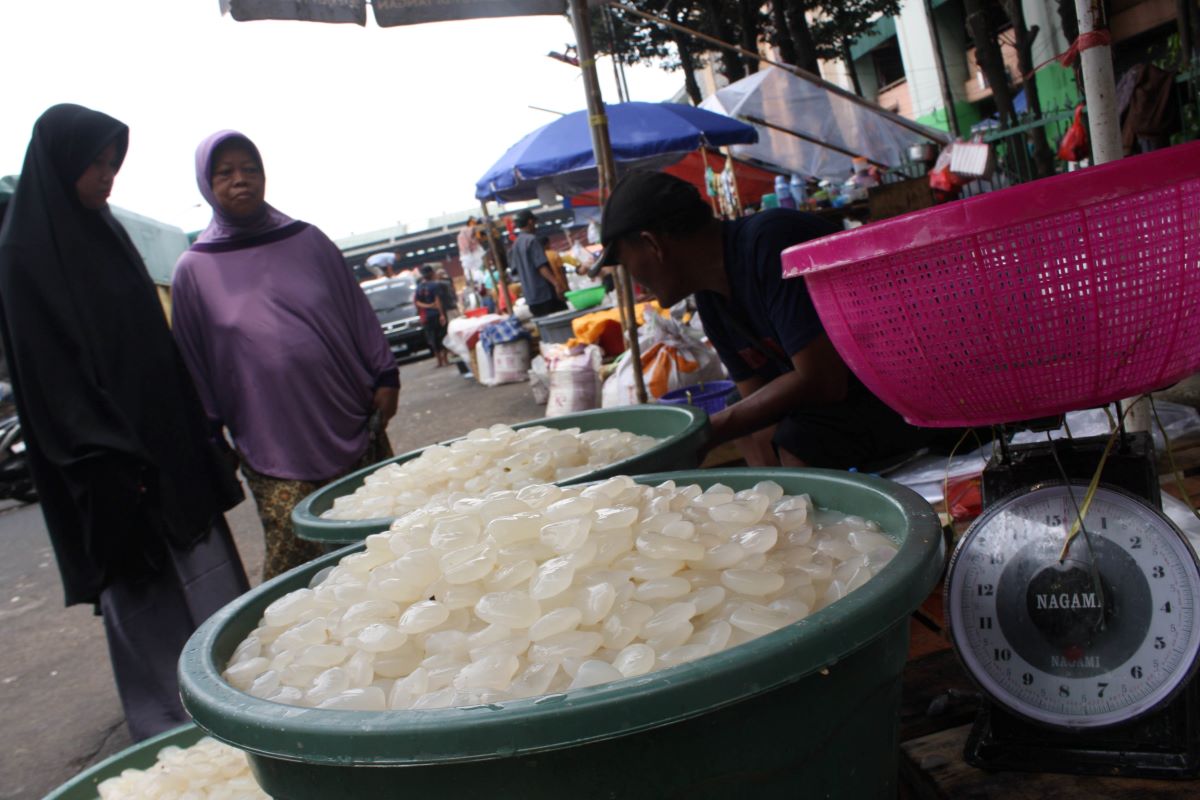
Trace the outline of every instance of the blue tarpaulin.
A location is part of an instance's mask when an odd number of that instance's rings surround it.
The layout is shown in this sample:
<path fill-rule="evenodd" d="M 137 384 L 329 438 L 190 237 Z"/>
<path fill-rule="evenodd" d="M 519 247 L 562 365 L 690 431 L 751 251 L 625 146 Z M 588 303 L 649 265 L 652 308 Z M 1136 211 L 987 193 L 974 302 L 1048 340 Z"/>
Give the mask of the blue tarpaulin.
<path fill-rule="evenodd" d="M 564 116 L 524 137 L 507 151 L 476 184 L 476 199 L 508 201 L 533 199 L 549 188 L 559 195 L 568 196 L 596 188 L 598 182 L 587 112 L 579 111 Z M 679 160 L 682 156 L 703 146 L 714 147 L 732 144 L 752 144 L 759 136 L 753 127 L 730 117 L 683 104 L 630 102 L 606 106 L 613 156 L 619 171 L 632 168 L 658 168 Z"/>

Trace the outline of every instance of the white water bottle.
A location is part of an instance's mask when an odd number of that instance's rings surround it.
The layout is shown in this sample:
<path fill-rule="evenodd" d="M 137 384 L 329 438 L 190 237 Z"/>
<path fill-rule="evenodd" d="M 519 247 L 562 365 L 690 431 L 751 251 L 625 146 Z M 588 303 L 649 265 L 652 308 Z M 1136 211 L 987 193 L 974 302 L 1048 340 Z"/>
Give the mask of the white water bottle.
<path fill-rule="evenodd" d="M 796 208 L 803 208 L 806 203 L 806 188 L 805 183 L 797 174 L 792 174 L 790 180 L 790 192 Z"/>
<path fill-rule="evenodd" d="M 778 199 L 779 206 L 785 208 L 796 208 L 795 203 L 792 197 L 787 177 L 778 174 L 775 178 L 775 193 Z"/>

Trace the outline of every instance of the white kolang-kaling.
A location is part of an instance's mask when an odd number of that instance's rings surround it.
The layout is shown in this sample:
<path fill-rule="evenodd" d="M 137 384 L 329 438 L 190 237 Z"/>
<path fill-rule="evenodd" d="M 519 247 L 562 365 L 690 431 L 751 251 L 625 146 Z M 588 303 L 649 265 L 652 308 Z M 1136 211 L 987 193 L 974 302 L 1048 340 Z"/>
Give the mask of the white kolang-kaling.
<path fill-rule="evenodd" d="M 223 675 L 230 684 L 257 697 L 288 704 L 347 710 L 425 709 L 499 702 L 582 688 L 682 664 L 738 645 L 798 621 L 863 585 L 896 554 L 897 545 L 870 520 L 814 508 L 808 496 L 789 496 L 770 480 L 738 493 L 725 486 L 642 485 L 622 476 L 584 487 L 532 486 L 420 509 L 397 519 L 388 531 L 367 537 L 365 548 L 315 577 L 313 587 L 296 590 L 270 603 L 258 627 L 238 646 Z"/>
<path fill-rule="evenodd" d="M 594 471 L 639 454 L 656 445 L 660 440 L 615 429 L 605 429 L 582 432 L 577 428 L 559 430 L 539 425 L 518 430 L 500 424 L 471 431 L 466 437 L 446 445 L 431 446 L 415 459 L 382 467 L 367 477 L 363 486 L 351 494 L 336 499 L 332 508 L 322 514 L 322 518 L 346 520 L 398 517 L 428 505 L 451 505 L 463 495 L 479 496 L 506 489 L 519 489 L 530 485 L 562 481 Z"/>
<path fill-rule="evenodd" d="M 134 798 L 153 798 L 157 800 L 269 800 L 269 796 L 259 788 L 251 774 L 245 753 L 205 736 L 190 747 L 167 746 L 159 752 L 157 762 L 147 770 L 126 769 L 118 776 L 99 783 L 98 788 L 100 800 L 130 800 Z"/>

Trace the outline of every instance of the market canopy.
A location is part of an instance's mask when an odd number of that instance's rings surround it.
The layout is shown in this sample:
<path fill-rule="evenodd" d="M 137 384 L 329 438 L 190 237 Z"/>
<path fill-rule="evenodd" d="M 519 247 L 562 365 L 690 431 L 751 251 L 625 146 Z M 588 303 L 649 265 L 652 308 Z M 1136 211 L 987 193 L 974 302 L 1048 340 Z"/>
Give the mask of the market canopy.
<path fill-rule="evenodd" d="M 567 197 L 595 188 L 599 184 L 587 111 L 580 111 L 564 116 L 528 134 L 509 149 L 476 184 L 476 199 L 513 201 L 545 197 L 548 191 Z M 728 116 L 682 104 L 629 102 L 606 105 L 613 157 L 619 171 L 637 168 L 659 168 L 677 162 L 686 154 L 704 147 L 754 143 L 759 136 L 753 127 Z"/>
<path fill-rule="evenodd" d="M 928 142 L 948 142 L 947 133 L 930 128 L 924 136 L 891 120 L 887 115 L 845 98 L 795 74 L 773 67 L 769 67 L 719 90 L 701 104 L 701 108 L 739 118 L 753 124 L 759 134 L 758 143 L 733 147 L 735 156 L 756 160 L 795 174 L 832 179 L 845 179 L 852 170 L 851 156 L 860 156 L 885 167 L 897 167 L 904 161 L 908 146 Z"/>
<path fill-rule="evenodd" d="M 422 0 L 370 0 L 375 20 L 380 27 L 387 27 L 441 21 L 496 17 L 540 15 L 560 15 L 566 13 L 566 0 Z M 280 19 L 365 25 L 367 0 L 219 0 L 222 13 L 230 13 L 236 21 Z"/>

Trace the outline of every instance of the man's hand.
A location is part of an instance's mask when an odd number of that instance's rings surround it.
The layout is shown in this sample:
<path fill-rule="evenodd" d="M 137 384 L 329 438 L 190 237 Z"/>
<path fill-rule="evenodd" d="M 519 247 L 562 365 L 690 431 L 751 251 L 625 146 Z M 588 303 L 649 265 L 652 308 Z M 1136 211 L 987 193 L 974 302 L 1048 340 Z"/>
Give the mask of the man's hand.
<path fill-rule="evenodd" d="M 372 407 L 379 412 L 381 424 L 385 426 L 396 413 L 398 405 L 399 388 L 393 387 L 381 387 L 375 390 Z"/>

